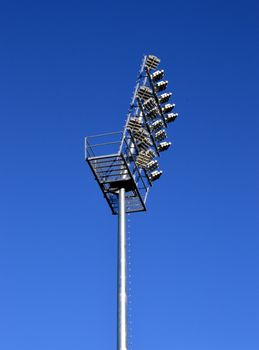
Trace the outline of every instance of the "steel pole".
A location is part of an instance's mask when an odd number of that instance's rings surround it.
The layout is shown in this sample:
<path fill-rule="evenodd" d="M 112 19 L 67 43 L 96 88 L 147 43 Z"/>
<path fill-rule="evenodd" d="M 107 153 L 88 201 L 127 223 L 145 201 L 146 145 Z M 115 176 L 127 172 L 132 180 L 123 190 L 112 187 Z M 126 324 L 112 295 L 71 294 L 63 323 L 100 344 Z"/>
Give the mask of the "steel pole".
<path fill-rule="evenodd" d="M 126 235 L 125 214 L 126 216 L 125 207 L 125 189 L 121 188 L 119 191 L 119 203 L 118 226 L 118 279 L 117 311 L 117 350 L 127 350 L 127 305 L 126 282 Z"/>

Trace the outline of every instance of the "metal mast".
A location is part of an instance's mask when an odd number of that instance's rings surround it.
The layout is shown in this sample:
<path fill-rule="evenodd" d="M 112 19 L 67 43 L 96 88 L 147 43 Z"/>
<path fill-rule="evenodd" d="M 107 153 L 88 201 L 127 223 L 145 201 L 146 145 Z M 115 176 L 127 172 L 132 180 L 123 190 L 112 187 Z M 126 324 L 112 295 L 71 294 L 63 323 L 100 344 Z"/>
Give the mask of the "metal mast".
<path fill-rule="evenodd" d="M 165 151 L 171 146 L 171 142 L 165 141 L 167 134 L 166 130 L 169 123 L 174 122 L 178 115 L 177 113 L 171 113 L 176 104 L 167 103 L 171 97 L 172 93 L 162 93 L 168 85 L 168 81 L 163 81 L 164 70 L 156 70 L 161 60 L 154 55 L 146 55 L 143 59 L 130 106 L 125 127 L 122 132 L 115 132 L 85 137 L 85 157 L 94 175 L 96 180 L 114 215 L 118 215 L 118 246 L 117 301 L 117 350 L 127 350 L 128 346 L 127 337 L 127 285 L 126 232 L 125 217 L 127 213 L 146 211 L 146 202 L 149 191 L 155 180 L 159 179 L 163 171 L 159 169 L 159 164 L 156 158 L 160 157 L 161 152 Z"/>
<path fill-rule="evenodd" d="M 127 350 L 127 302 L 126 279 L 126 236 L 125 213 L 125 189 L 121 188 L 119 191 L 119 204 L 118 227 L 118 272 L 117 276 L 118 280 L 117 303 L 117 313 L 118 311 L 117 320 L 117 349 L 122 350 Z"/>

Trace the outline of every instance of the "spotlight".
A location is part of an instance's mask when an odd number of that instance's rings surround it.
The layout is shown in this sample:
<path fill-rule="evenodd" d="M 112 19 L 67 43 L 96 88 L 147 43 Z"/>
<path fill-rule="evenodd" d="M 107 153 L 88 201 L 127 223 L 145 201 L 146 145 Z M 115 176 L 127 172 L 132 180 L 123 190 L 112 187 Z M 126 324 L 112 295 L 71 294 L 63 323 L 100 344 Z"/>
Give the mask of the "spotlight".
<path fill-rule="evenodd" d="M 149 99 L 152 95 L 152 90 L 146 86 L 141 86 L 138 91 L 137 94 L 138 97 L 144 100 L 145 100 Z"/>
<path fill-rule="evenodd" d="M 162 108 L 162 112 L 164 113 L 168 113 L 172 111 L 174 109 L 175 105 L 176 104 L 167 104 Z"/>
<path fill-rule="evenodd" d="M 163 128 L 164 127 L 164 123 L 161 119 L 159 120 L 158 120 L 154 122 L 150 125 L 150 130 L 153 131 L 157 131 Z"/>
<path fill-rule="evenodd" d="M 130 132 L 135 132 L 142 128 L 142 124 L 141 120 L 137 117 L 133 117 L 129 120 L 128 124 L 128 128 L 132 131 Z"/>
<path fill-rule="evenodd" d="M 150 98 L 143 103 L 143 107 L 149 111 L 150 111 L 156 107 L 156 103 L 154 99 L 155 98 Z"/>
<path fill-rule="evenodd" d="M 164 70 L 158 70 L 154 72 L 151 76 L 152 81 L 155 82 L 156 82 L 162 79 L 164 75 Z"/>
<path fill-rule="evenodd" d="M 151 120 L 156 118 L 158 113 L 159 113 L 157 108 L 156 107 L 154 108 L 146 114 L 146 117 Z"/>
<path fill-rule="evenodd" d="M 143 129 L 143 132 L 140 133 L 134 134 L 134 138 L 136 139 L 138 148 L 145 151 L 152 145 L 152 142 L 148 135 L 146 135 L 146 130 Z M 145 131 L 145 134 L 144 132 Z"/>
<path fill-rule="evenodd" d="M 161 171 L 157 171 L 157 170 L 153 172 L 152 172 L 149 177 L 151 181 L 153 181 L 158 180 L 161 176 L 163 172 Z"/>
<path fill-rule="evenodd" d="M 166 117 L 165 115 L 165 119 L 166 123 L 174 122 L 177 117 L 178 117 L 178 113 L 169 113 Z"/>
<path fill-rule="evenodd" d="M 155 153 L 152 149 L 149 149 L 145 151 L 142 150 L 138 155 L 136 159 L 136 165 L 142 167 L 142 168 L 146 167 L 149 162 L 154 158 L 155 158 L 156 154 Z"/>
<path fill-rule="evenodd" d="M 153 160 L 149 162 L 146 166 L 146 170 L 151 171 L 153 171 L 157 169 L 159 165 L 158 166 L 158 162 L 157 160 Z"/>
<path fill-rule="evenodd" d="M 146 151 L 146 155 L 149 157 L 150 157 L 151 160 L 153 158 L 156 157 L 156 153 L 151 149 L 150 149 Z"/>
<path fill-rule="evenodd" d="M 167 136 L 167 135 L 165 130 L 161 130 L 157 132 L 156 131 L 155 137 L 156 141 L 160 141 L 164 140 Z"/>
<path fill-rule="evenodd" d="M 161 95 L 158 97 L 158 99 L 160 104 L 162 104 L 169 101 L 169 100 L 172 95 L 172 93 L 165 93 Z"/>
<path fill-rule="evenodd" d="M 158 151 L 161 152 L 165 151 L 171 146 L 171 142 L 163 142 L 159 144 L 158 147 Z"/>
<path fill-rule="evenodd" d="M 149 137 L 149 134 L 147 130 L 142 127 L 138 129 L 135 129 L 133 132 L 133 137 L 138 140 L 141 141 L 143 140 L 143 138 Z"/>
<path fill-rule="evenodd" d="M 165 90 L 168 84 L 168 81 L 162 81 L 158 82 L 155 86 L 155 90 L 158 92 Z"/>
<path fill-rule="evenodd" d="M 146 60 L 145 64 L 145 68 L 146 67 L 150 69 L 156 69 L 159 63 L 160 63 L 160 59 L 157 57 L 153 55 L 149 55 Z"/>
<path fill-rule="evenodd" d="M 139 150 L 144 151 L 148 149 L 150 147 L 151 143 L 148 139 L 147 139 L 137 144 L 137 145 L 139 149 Z"/>

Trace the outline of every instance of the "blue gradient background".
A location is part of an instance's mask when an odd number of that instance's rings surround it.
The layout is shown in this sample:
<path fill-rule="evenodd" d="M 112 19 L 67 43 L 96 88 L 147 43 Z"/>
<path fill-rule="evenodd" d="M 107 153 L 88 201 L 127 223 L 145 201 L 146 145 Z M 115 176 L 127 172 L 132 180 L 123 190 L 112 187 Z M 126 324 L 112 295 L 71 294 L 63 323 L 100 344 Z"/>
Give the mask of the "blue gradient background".
<path fill-rule="evenodd" d="M 258 271 L 258 130 L 259 126 L 258 79 L 259 10 L 257 1 L 109 1 L 104 2 L 70 1 L 1 1 L 0 12 L 0 153 L 1 157 L 0 210 L 0 350 L 112 350 L 116 349 L 116 221 L 84 161 L 83 136 L 122 129 L 143 53 L 157 54 L 161 58 L 180 116 L 170 128 L 170 137 L 175 145 L 160 158 L 164 175 L 151 190 L 147 213 L 129 216 L 130 225 L 132 273 L 131 350 L 257 350 L 259 346 L 258 298 L 259 294 Z"/>

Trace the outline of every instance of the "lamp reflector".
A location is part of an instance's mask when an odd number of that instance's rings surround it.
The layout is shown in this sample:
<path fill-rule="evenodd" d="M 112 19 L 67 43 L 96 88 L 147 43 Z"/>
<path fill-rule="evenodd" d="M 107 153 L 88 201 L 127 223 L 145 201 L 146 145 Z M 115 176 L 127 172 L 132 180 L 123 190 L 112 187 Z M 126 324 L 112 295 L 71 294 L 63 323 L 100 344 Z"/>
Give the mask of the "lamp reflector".
<path fill-rule="evenodd" d="M 164 113 L 168 113 L 172 111 L 174 109 L 175 105 L 176 104 L 167 104 L 162 108 L 162 112 Z"/>
<path fill-rule="evenodd" d="M 163 130 L 161 130 L 155 133 L 155 137 L 156 141 L 160 141 L 164 140 L 167 136 L 166 132 L 163 128 Z"/>
<path fill-rule="evenodd" d="M 164 126 L 164 122 L 160 119 L 161 120 L 157 120 L 151 124 L 150 123 L 150 127 L 149 125 L 151 131 L 157 131 L 163 128 Z"/>
<path fill-rule="evenodd" d="M 142 150 L 146 151 L 152 144 L 152 143 L 151 139 L 147 136 L 141 135 L 143 136 L 139 136 L 135 139 L 137 140 L 137 144 L 138 148 L 142 151 Z"/>
<path fill-rule="evenodd" d="M 153 160 L 149 162 L 146 166 L 146 170 L 151 171 L 153 171 L 157 169 L 159 165 L 158 166 L 158 162 L 157 160 Z"/>
<path fill-rule="evenodd" d="M 139 149 L 142 150 L 147 150 L 152 144 L 150 140 L 151 139 L 146 138 L 144 139 L 140 142 L 138 144 Z"/>
<path fill-rule="evenodd" d="M 159 63 L 160 63 L 160 59 L 157 57 L 153 55 L 148 55 L 146 59 L 145 66 L 146 67 L 150 69 L 156 69 Z"/>
<path fill-rule="evenodd" d="M 146 86 L 141 86 L 138 91 L 137 94 L 138 97 L 144 100 L 145 100 L 149 99 L 152 95 L 152 90 Z"/>
<path fill-rule="evenodd" d="M 149 157 L 150 157 L 151 160 L 153 158 L 156 157 L 156 154 L 154 150 L 152 149 L 150 149 L 146 151 L 146 155 Z"/>
<path fill-rule="evenodd" d="M 171 142 L 163 142 L 159 144 L 158 147 L 158 151 L 161 152 L 165 151 L 171 146 Z"/>
<path fill-rule="evenodd" d="M 162 79 L 164 75 L 164 70 L 158 70 L 154 72 L 151 76 L 152 81 L 155 82 L 156 82 Z"/>
<path fill-rule="evenodd" d="M 165 93 L 161 95 L 160 95 L 158 99 L 159 99 L 159 103 L 162 104 L 169 101 L 169 100 L 172 95 L 172 93 Z"/>
<path fill-rule="evenodd" d="M 174 122 L 177 117 L 178 117 L 178 113 L 169 113 L 169 114 L 165 116 L 165 119 L 166 123 Z"/>
<path fill-rule="evenodd" d="M 141 120 L 137 117 L 132 117 L 129 121 L 127 127 L 128 125 L 128 130 L 129 128 L 132 133 L 133 133 L 141 129 L 142 128 L 142 124 Z"/>
<path fill-rule="evenodd" d="M 152 149 L 149 149 L 145 151 L 142 150 L 138 155 L 136 159 L 136 165 L 140 167 L 146 167 L 149 162 L 154 158 L 155 158 L 156 154 L 155 153 Z"/>
<path fill-rule="evenodd" d="M 161 171 L 157 171 L 157 170 L 153 172 L 152 172 L 149 177 L 151 181 L 153 181 L 158 180 L 161 176 L 163 172 Z"/>
<path fill-rule="evenodd" d="M 158 113 L 159 113 L 157 108 L 156 107 L 154 108 L 146 114 L 146 117 L 151 120 L 156 118 Z"/>
<path fill-rule="evenodd" d="M 155 86 L 155 90 L 158 92 L 165 90 L 168 84 L 168 81 L 162 81 L 158 82 Z"/>
<path fill-rule="evenodd" d="M 149 134 L 147 130 L 142 127 L 136 130 L 136 128 L 133 133 L 133 137 L 138 140 L 141 141 L 145 138 L 150 136 L 149 135 Z"/>
<path fill-rule="evenodd" d="M 155 108 L 156 107 L 156 103 L 154 99 L 155 98 L 150 98 L 144 102 L 143 105 L 144 108 L 149 111 Z"/>

